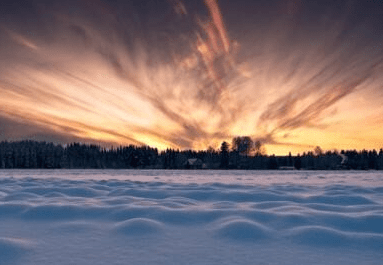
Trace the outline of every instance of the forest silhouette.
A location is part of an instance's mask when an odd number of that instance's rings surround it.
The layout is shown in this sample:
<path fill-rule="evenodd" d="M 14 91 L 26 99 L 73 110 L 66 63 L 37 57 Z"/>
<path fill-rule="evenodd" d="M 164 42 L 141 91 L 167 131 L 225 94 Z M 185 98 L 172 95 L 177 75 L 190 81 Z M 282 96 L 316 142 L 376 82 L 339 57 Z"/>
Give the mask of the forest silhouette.
<path fill-rule="evenodd" d="M 291 154 L 284 156 L 267 155 L 264 146 L 258 141 L 254 141 L 249 137 L 234 137 L 231 144 L 224 141 L 218 151 L 212 148 L 206 150 L 180 150 L 168 149 L 160 151 L 156 148 L 145 146 L 122 146 L 115 148 L 106 148 L 96 145 L 73 143 L 66 145 L 57 144 L 45 142 L 27 141 L 10 142 L 4 141 L 0 143 L 0 169 L 29 168 L 48 169 L 251 169 L 270 170 L 274 169 L 337 170 L 347 169 L 362 170 L 383 170 L 383 150 L 365 150 L 359 151 L 355 150 L 329 151 L 325 152 L 318 146 L 314 150 L 293 156 Z"/>

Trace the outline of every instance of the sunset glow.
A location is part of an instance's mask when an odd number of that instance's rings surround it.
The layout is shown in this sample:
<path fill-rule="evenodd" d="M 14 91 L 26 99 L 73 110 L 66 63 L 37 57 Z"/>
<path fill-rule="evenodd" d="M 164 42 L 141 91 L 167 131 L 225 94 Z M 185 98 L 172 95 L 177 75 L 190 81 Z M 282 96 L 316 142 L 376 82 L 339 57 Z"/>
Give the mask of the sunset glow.
<path fill-rule="evenodd" d="M 318 11 L 309 1 L 272 1 L 268 4 L 255 1 L 240 1 L 241 5 L 226 1 L 204 0 L 197 4 L 192 1 L 162 1 L 159 7 L 133 3 L 119 5 L 100 0 L 45 4 L 36 0 L 32 8 L 4 15 L 0 23 L 0 140 L 41 139 L 48 135 L 47 139 L 60 142 L 80 141 L 111 145 L 148 145 L 162 149 L 168 148 L 195 149 L 218 148 L 222 141 L 230 142 L 234 136 L 247 135 L 262 142 L 268 154 L 302 153 L 320 145 L 324 150 L 359 149 L 379 149 L 383 147 L 383 24 L 380 16 L 359 14 L 358 3 L 347 5 L 341 0 L 341 8 L 334 13 L 326 9 Z"/>

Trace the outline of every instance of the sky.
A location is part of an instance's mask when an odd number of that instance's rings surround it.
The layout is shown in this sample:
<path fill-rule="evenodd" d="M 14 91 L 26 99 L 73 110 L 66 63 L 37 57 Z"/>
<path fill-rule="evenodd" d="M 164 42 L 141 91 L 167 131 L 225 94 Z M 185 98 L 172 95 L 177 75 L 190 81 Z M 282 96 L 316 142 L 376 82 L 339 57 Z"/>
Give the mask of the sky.
<path fill-rule="evenodd" d="M 26 139 L 64 143 L 72 142 L 93 143 L 105 145 L 148 145 L 162 149 L 168 148 L 193 149 L 219 148 L 220 144 L 237 136 L 249 136 L 263 144 L 268 154 L 295 154 L 310 151 L 319 145 L 323 150 L 362 149 L 383 149 L 383 19 L 383 0 L 324 0 L 320 1 L 288 0 L 184 0 L 71 0 L 67 1 L 45 0 L 1 0 L 0 5 L 0 140 L 12 141 Z"/>

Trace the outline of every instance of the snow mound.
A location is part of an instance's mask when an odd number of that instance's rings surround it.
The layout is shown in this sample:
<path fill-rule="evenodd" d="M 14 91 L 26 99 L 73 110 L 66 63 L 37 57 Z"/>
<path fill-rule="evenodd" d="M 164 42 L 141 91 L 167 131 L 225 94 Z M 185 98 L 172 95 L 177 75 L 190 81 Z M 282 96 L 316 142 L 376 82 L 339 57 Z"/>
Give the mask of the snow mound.
<path fill-rule="evenodd" d="M 62 234 L 75 234 L 91 232 L 97 228 L 94 224 L 84 221 L 74 221 L 72 222 L 71 221 L 67 222 L 59 223 L 51 228 L 53 230 Z"/>
<path fill-rule="evenodd" d="M 242 218 L 230 220 L 225 220 L 219 223 L 214 231 L 217 236 L 225 238 L 230 239 L 241 241 L 257 241 L 263 239 L 268 239 L 271 237 L 271 233 L 270 229 L 256 222 Z"/>
<path fill-rule="evenodd" d="M 6 171 L 0 171 L 0 264 L 46 265 L 81 264 L 132 264 L 323 264 L 380 264 L 383 258 L 383 173 L 365 172 L 321 173 L 325 178 L 318 178 L 316 172 L 286 172 L 222 171 L 122 171 L 101 170 L 97 171 Z"/>
<path fill-rule="evenodd" d="M 29 209 L 23 213 L 23 220 L 38 220 L 43 221 L 64 220 L 75 220 L 85 216 L 82 208 L 76 205 L 51 204 L 43 204 L 36 206 L 30 205 Z"/>
<path fill-rule="evenodd" d="M 335 205 L 341 205 L 345 206 L 350 205 L 364 205 L 371 204 L 375 203 L 373 201 L 368 199 L 362 195 L 358 196 L 342 195 L 334 195 L 330 196 L 326 195 L 322 195 L 320 196 L 315 196 L 310 198 L 309 201 L 313 203 L 321 203 Z"/>
<path fill-rule="evenodd" d="M 151 219 L 143 218 L 134 218 L 116 224 L 114 228 L 114 232 L 128 236 L 140 236 L 152 234 L 156 234 L 162 232 L 164 228 L 164 225 L 160 222 Z"/>
<path fill-rule="evenodd" d="M 12 238 L 0 237 L 0 261 L 4 262 L 3 264 L 17 260 L 19 258 L 27 252 L 31 250 L 33 247 L 33 243 L 27 240 L 23 239 Z"/>
<path fill-rule="evenodd" d="M 305 227 L 301 227 L 293 229 L 290 238 L 294 241 L 300 244 L 308 245 L 312 245 L 324 247 L 330 247 L 343 246 L 349 243 L 349 238 L 346 233 L 343 233 L 337 230 L 324 227 L 316 226 L 309 226 Z"/>
<path fill-rule="evenodd" d="M 344 232 L 339 230 L 333 229 L 327 227 L 315 226 L 309 226 L 305 227 L 299 227 L 292 230 L 289 237 L 295 242 L 299 244 L 314 246 L 323 248 L 344 247 L 355 249 L 359 249 L 372 250 L 372 249 L 379 250 L 383 250 L 383 235 L 379 234 L 371 233 L 360 233 Z"/>

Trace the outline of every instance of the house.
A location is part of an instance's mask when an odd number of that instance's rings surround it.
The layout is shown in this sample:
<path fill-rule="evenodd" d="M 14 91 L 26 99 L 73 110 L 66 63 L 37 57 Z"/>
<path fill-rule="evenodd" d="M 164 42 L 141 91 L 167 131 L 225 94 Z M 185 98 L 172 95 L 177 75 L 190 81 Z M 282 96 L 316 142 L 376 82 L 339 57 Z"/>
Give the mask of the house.
<path fill-rule="evenodd" d="M 293 166 L 281 166 L 280 165 L 279 170 L 294 170 L 297 169 Z"/>
<path fill-rule="evenodd" d="M 187 160 L 185 166 L 188 169 L 200 169 L 204 168 L 204 166 L 206 167 L 202 161 L 201 159 L 197 158 L 190 158 L 188 159 Z"/>
<path fill-rule="evenodd" d="M 342 158 L 342 160 L 336 167 L 336 169 L 349 169 L 348 164 L 348 158 L 347 156 L 343 154 L 338 154 L 340 155 L 338 156 Z"/>

